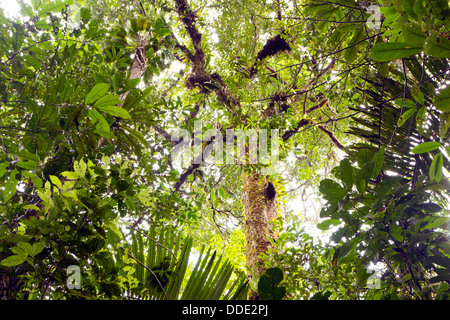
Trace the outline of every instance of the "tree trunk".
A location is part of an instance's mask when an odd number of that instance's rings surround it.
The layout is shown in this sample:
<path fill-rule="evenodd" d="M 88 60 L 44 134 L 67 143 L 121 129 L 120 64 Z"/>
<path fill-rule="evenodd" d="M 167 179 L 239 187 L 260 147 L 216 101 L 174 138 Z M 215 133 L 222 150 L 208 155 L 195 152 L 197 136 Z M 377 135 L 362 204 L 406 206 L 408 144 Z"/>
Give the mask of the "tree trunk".
<path fill-rule="evenodd" d="M 248 276 L 251 284 L 251 290 L 249 296 L 250 301 L 259 299 L 258 293 L 255 291 L 257 282 L 259 278 L 265 270 L 264 262 L 260 254 L 267 253 L 271 246 L 270 238 L 275 239 L 275 235 L 272 231 L 272 226 L 269 222 L 276 219 L 277 215 L 276 208 L 276 189 L 272 182 L 268 181 L 267 176 L 262 176 L 254 172 L 250 173 L 245 173 L 243 177 L 243 199 L 242 199 L 246 214 L 246 260 L 248 271 Z"/>

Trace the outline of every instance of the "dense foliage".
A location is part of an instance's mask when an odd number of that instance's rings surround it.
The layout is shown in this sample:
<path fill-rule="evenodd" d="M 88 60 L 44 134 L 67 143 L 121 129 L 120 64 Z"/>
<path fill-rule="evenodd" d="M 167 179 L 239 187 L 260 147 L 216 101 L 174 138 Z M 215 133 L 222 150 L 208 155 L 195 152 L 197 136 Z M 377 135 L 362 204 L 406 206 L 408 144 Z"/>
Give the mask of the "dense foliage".
<path fill-rule="evenodd" d="M 258 290 L 261 299 L 449 299 L 450 253 L 448 226 L 450 96 L 449 79 L 450 38 L 449 7 L 447 0 L 319 1 L 145 1 L 20 1 L 21 15 L 10 18 L 0 9 L 0 299 L 246 299 L 248 289 Z M 174 159 L 172 152 L 176 143 L 172 138 L 178 128 L 194 136 L 198 120 L 203 129 L 275 129 L 279 133 L 280 155 L 269 177 L 278 191 L 278 216 L 272 227 L 279 236 L 265 257 L 267 271 L 256 284 L 246 280 L 242 174 L 250 169 L 248 165 Z M 315 210 L 306 205 L 314 197 Z"/>

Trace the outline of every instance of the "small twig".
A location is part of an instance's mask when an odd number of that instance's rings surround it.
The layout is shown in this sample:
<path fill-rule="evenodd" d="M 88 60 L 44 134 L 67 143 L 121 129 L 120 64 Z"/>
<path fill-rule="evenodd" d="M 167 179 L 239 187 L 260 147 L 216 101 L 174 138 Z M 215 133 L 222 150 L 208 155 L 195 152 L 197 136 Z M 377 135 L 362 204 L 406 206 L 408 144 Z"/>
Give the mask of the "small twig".
<path fill-rule="evenodd" d="M 130 253 L 126 251 L 123 247 L 119 247 L 125 252 L 126 252 L 129 257 L 133 259 L 139 264 L 146 269 L 151 272 L 151 273 L 155 278 L 159 285 L 166 299 L 167 301 L 168 299 L 168 298 L 163 286 L 162 285 L 159 280 L 159 279 L 153 271 L 136 258 Z"/>
<path fill-rule="evenodd" d="M 159 246 L 165 249 L 171 253 L 175 260 L 178 265 L 178 261 L 174 253 L 169 249 L 163 245 L 161 244 L 157 241 L 153 239 L 138 229 L 133 226 L 130 225 L 130 229 L 131 228 L 155 243 Z"/>

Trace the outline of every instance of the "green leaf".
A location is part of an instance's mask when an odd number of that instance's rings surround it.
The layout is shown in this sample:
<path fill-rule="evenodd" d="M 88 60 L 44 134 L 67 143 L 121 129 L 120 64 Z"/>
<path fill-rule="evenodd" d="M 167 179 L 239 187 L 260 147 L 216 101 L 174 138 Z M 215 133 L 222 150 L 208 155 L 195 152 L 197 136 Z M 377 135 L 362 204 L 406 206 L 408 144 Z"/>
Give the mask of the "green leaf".
<path fill-rule="evenodd" d="M 122 100 L 109 93 L 109 94 L 100 98 L 95 102 L 94 107 L 99 108 L 111 106 L 114 106 L 122 103 Z"/>
<path fill-rule="evenodd" d="M 15 30 L 12 35 L 11 42 L 13 46 L 14 51 L 18 52 L 22 46 L 24 39 L 24 27 L 21 25 L 16 23 L 12 23 L 12 24 L 15 29 Z"/>
<path fill-rule="evenodd" d="M 423 50 L 422 46 L 412 45 L 405 42 L 399 42 L 387 43 L 383 42 L 381 43 L 377 43 L 372 49 L 370 56 L 373 60 L 381 62 L 389 61 L 408 57 L 415 54 L 422 52 Z"/>
<path fill-rule="evenodd" d="M 431 151 L 438 149 L 441 145 L 439 142 L 431 141 L 427 142 L 425 142 L 420 144 L 412 149 L 411 152 L 414 154 L 419 154 Z"/>
<path fill-rule="evenodd" d="M 218 203 L 217 195 L 216 194 L 216 190 L 214 189 L 213 188 L 210 192 L 210 197 L 212 204 L 213 202 L 214 207 L 217 207 Z"/>
<path fill-rule="evenodd" d="M 28 209 L 32 209 L 38 211 L 41 209 L 37 206 L 32 204 L 28 204 L 28 205 L 23 206 L 23 209 L 28 210 Z"/>
<path fill-rule="evenodd" d="M 323 206 L 321 210 L 319 215 L 321 219 L 322 218 L 328 217 L 330 216 L 338 210 L 338 202 L 331 202 L 327 205 Z"/>
<path fill-rule="evenodd" d="M 329 298 L 332 294 L 332 292 L 328 290 L 326 292 L 322 292 L 322 291 L 315 293 L 311 298 L 311 300 L 329 300 Z"/>
<path fill-rule="evenodd" d="M 426 39 L 424 45 L 424 50 L 425 54 L 435 57 L 440 58 L 450 58 L 450 41 L 436 32 L 435 31 L 431 31 L 429 36 Z"/>
<path fill-rule="evenodd" d="M 394 223 L 391 223 L 389 227 L 389 230 L 391 235 L 394 240 L 401 242 L 403 241 L 403 237 L 401 233 L 402 233 L 402 228 Z"/>
<path fill-rule="evenodd" d="M 122 118 L 123 119 L 130 119 L 130 115 L 126 109 L 116 106 L 108 106 L 106 107 L 96 107 L 100 110 L 104 112 L 113 116 Z"/>
<path fill-rule="evenodd" d="M 52 183 L 58 187 L 60 189 L 62 189 L 62 185 L 61 182 L 58 177 L 51 175 L 49 175 L 49 177 Z"/>
<path fill-rule="evenodd" d="M 339 219 L 328 219 L 323 221 L 318 224 L 317 223 L 317 228 L 323 231 L 324 231 L 328 230 L 330 226 L 334 225 L 338 225 L 342 223 Z"/>
<path fill-rule="evenodd" d="M 418 23 L 414 22 L 413 23 L 409 23 L 404 25 L 402 30 L 402 34 L 405 41 L 406 42 L 411 45 L 416 46 L 423 46 L 427 37 L 427 35 L 423 32 L 421 27 Z"/>
<path fill-rule="evenodd" d="M 375 166 L 375 162 L 374 161 L 370 161 L 366 163 L 365 163 L 361 169 L 357 172 L 356 177 L 356 187 L 359 193 L 364 193 L 371 178 L 374 171 Z"/>
<path fill-rule="evenodd" d="M 278 268 L 268 268 L 265 272 L 261 277 L 258 282 L 258 293 L 262 301 L 263 300 L 282 300 L 286 293 L 286 288 L 277 286 L 283 279 L 283 272 Z"/>
<path fill-rule="evenodd" d="M 443 157 L 441 153 L 439 153 L 434 156 L 429 171 L 429 176 L 431 181 L 436 180 L 434 181 L 439 182 L 442 178 L 443 170 Z"/>
<path fill-rule="evenodd" d="M 449 24 L 448 18 L 450 15 L 450 11 L 449 7 L 448 0 L 425 0 L 425 2 L 430 8 L 432 12 L 435 17 L 441 20 L 446 24 L 447 28 L 450 27 L 450 22 Z"/>
<path fill-rule="evenodd" d="M 126 180 L 119 180 L 116 185 L 118 193 L 119 192 L 127 190 L 130 185 Z"/>
<path fill-rule="evenodd" d="M 65 171 L 61 173 L 62 176 L 69 180 L 75 180 L 79 178 L 80 176 L 78 172 L 66 171 Z"/>
<path fill-rule="evenodd" d="M 349 160 L 347 159 L 343 159 L 340 163 L 340 178 L 342 182 L 347 190 L 347 191 L 351 191 L 353 186 L 354 180 L 354 171 L 352 166 Z"/>
<path fill-rule="evenodd" d="M 402 113 L 398 120 L 398 126 L 400 127 L 409 119 L 413 116 L 416 111 L 415 107 L 410 109 L 408 109 Z"/>
<path fill-rule="evenodd" d="M 30 255 L 33 257 L 39 254 L 44 249 L 44 245 L 40 243 L 34 243 L 32 246 L 32 251 L 31 249 Z"/>
<path fill-rule="evenodd" d="M 422 1 L 423 0 L 416 0 L 413 7 L 414 13 L 418 16 L 422 16 L 426 15 L 426 13 L 423 6 Z"/>
<path fill-rule="evenodd" d="M 19 173 L 17 169 L 14 169 L 11 173 L 9 178 L 4 187 L 4 189 L 3 193 L 5 202 L 9 201 L 15 193 L 16 191 L 16 187 L 18 182 L 15 177 L 15 175 Z"/>
<path fill-rule="evenodd" d="M 30 170 L 34 170 L 35 168 L 35 162 L 31 160 L 27 160 L 25 161 L 20 161 L 16 163 L 16 167 L 17 166 L 24 169 Z"/>
<path fill-rule="evenodd" d="M 44 6 L 39 12 L 38 16 L 42 18 L 47 16 L 48 13 L 52 12 L 56 13 L 60 13 L 63 8 L 64 8 L 65 4 L 62 0 L 58 0 L 56 1 L 52 1 L 45 5 Z"/>
<path fill-rule="evenodd" d="M 110 85 L 107 83 L 100 83 L 96 85 L 95 85 L 87 95 L 85 99 L 85 104 L 90 104 L 102 97 L 108 92 Z"/>
<path fill-rule="evenodd" d="M 383 147 L 375 154 L 374 159 L 374 166 L 372 174 L 372 178 L 375 179 L 378 177 L 381 171 L 383 164 L 384 160 L 384 156 L 385 148 Z"/>
<path fill-rule="evenodd" d="M 108 123 L 104 117 L 95 109 L 91 109 L 88 111 L 88 115 L 95 123 L 96 121 L 96 128 L 94 132 L 106 137 L 110 137 L 111 135 L 110 131 L 110 127 Z"/>
<path fill-rule="evenodd" d="M 224 188 L 222 187 L 221 186 L 218 190 L 220 196 L 222 200 L 225 200 L 226 198 L 226 192 Z"/>
<path fill-rule="evenodd" d="M 412 18 L 417 19 L 417 16 L 413 9 L 415 1 L 416 0 L 400 0 L 403 10 L 411 16 Z"/>
<path fill-rule="evenodd" d="M 439 117 L 439 135 L 442 140 L 445 140 L 445 137 L 449 128 L 450 128 L 450 113 L 441 113 L 441 114 Z"/>
<path fill-rule="evenodd" d="M 111 94 L 108 94 L 100 98 L 95 102 L 94 107 L 100 108 L 105 107 L 118 105 L 119 104 L 123 102 L 118 98 Z"/>
<path fill-rule="evenodd" d="M 419 134 L 423 135 L 425 127 L 426 115 L 427 108 L 425 107 L 421 107 L 418 111 L 416 117 L 417 129 L 419 133 Z"/>
<path fill-rule="evenodd" d="M 0 263 L 2 265 L 8 267 L 16 266 L 21 264 L 26 261 L 26 257 L 18 255 L 13 255 L 3 259 Z"/>
<path fill-rule="evenodd" d="M 430 222 L 429 222 L 423 227 L 419 230 L 423 231 L 427 229 L 431 229 L 440 227 L 445 226 L 445 227 L 449 224 L 450 218 L 446 217 L 439 217 L 434 220 Z"/>
<path fill-rule="evenodd" d="M 450 86 L 447 86 L 447 87 L 441 90 L 440 91 L 438 95 L 434 98 L 434 104 L 437 109 L 444 112 L 450 112 Z"/>
<path fill-rule="evenodd" d="M 6 168 L 8 167 L 9 163 L 7 162 L 3 162 L 1 163 L 0 164 L 0 178 L 2 178 L 6 172 Z"/>
<path fill-rule="evenodd" d="M 347 191 L 341 186 L 336 182 L 330 179 L 325 179 L 320 182 L 319 191 L 323 194 L 325 199 L 331 201 L 338 201 L 343 199 L 347 193 Z"/>
<path fill-rule="evenodd" d="M 424 96 L 419 87 L 417 84 L 414 84 L 411 88 L 410 92 L 414 100 L 418 103 L 423 105 L 425 101 Z"/>

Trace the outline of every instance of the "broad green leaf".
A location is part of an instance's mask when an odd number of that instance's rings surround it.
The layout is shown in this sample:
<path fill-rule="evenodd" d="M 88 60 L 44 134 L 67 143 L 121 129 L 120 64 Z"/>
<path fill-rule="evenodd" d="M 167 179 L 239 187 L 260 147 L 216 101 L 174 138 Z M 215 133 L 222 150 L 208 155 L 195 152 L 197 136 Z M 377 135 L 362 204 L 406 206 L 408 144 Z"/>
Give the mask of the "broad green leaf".
<path fill-rule="evenodd" d="M 427 36 L 418 23 L 414 22 L 413 23 L 409 23 L 404 25 L 402 30 L 402 34 L 405 41 L 406 42 L 411 45 L 418 46 L 423 46 Z"/>
<path fill-rule="evenodd" d="M 414 100 L 420 104 L 422 104 L 423 105 L 425 101 L 424 96 L 419 87 L 415 84 L 411 87 L 411 88 L 410 92 Z"/>
<path fill-rule="evenodd" d="M 400 99 L 396 99 L 395 102 L 398 106 L 409 109 L 410 108 L 416 108 L 416 103 L 413 101 L 408 99 L 404 101 L 403 102 L 402 98 L 398 98 Z"/>
<path fill-rule="evenodd" d="M 6 168 L 8 167 L 9 163 L 7 162 L 3 162 L 1 163 L 0 164 L 0 178 L 2 178 L 6 172 Z"/>
<path fill-rule="evenodd" d="M 413 9 L 415 2 L 415 0 L 400 0 L 400 2 L 404 11 L 410 15 L 413 19 L 417 19 L 417 16 Z"/>
<path fill-rule="evenodd" d="M 411 273 L 409 273 L 405 274 L 402 278 L 403 280 L 407 281 L 411 279 L 412 277 Z"/>
<path fill-rule="evenodd" d="M 286 293 L 286 287 L 278 287 L 278 285 L 283 279 L 283 272 L 278 268 L 268 268 L 265 272 L 261 277 L 258 282 L 258 293 L 262 301 L 263 300 L 282 300 Z"/>
<path fill-rule="evenodd" d="M 330 179 L 325 179 L 320 182 L 319 191 L 323 194 L 325 199 L 332 201 L 338 201 L 343 199 L 347 193 L 347 191 L 341 186 L 336 182 Z"/>
<path fill-rule="evenodd" d="M 128 111 L 123 108 L 116 106 L 106 106 L 102 107 L 96 107 L 100 110 L 113 116 L 122 118 L 123 119 L 130 119 L 130 115 L 129 115 Z"/>
<path fill-rule="evenodd" d="M 389 227 L 389 230 L 391 235 L 394 240 L 401 242 L 403 241 L 402 230 L 402 228 L 394 223 L 391 223 Z"/>
<path fill-rule="evenodd" d="M 110 127 L 108 123 L 104 117 L 95 109 L 91 109 L 88 111 L 88 115 L 95 123 L 96 121 L 96 129 L 93 131 L 103 136 L 107 137 L 111 136 L 110 129 Z"/>
<path fill-rule="evenodd" d="M 58 187 L 60 189 L 62 189 L 62 185 L 61 182 L 58 177 L 51 175 L 49 175 L 49 177 L 52 183 Z"/>
<path fill-rule="evenodd" d="M 377 43 L 372 49 L 370 56 L 373 60 L 382 62 L 386 61 L 397 60 L 395 59 L 405 58 L 418 53 L 422 52 L 423 50 L 422 46 L 412 45 L 405 42 L 399 42 L 387 43 L 383 42 L 381 43 Z"/>
<path fill-rule="evenodd" d="M 153 204 L 152 198 L 150 194 L 150 192 L 148 188 L 145 188 L 139 192 L 137 196 L 138 198 L 144 205 L 149 206 Z"/>
<path fill-rule="evenodd" d="M 33 254 L 33 246 L 30 244 L 26 242 L 18 242 L 17 245 L 25 254 L 25 256 L 27 255 L 31 255 L 32 252 Z"/>
<path fill-rule="evenodd" d="M 434 181 L 439 182 L 442 178 L 443 170 L 443 157 L 441 153 L 439 153 L 434 156 L 429 171 L 429 176 L 431 181 L 436 180 Z"/>
<path fill-rule="evenodd" d="M 85 176 L 86 172 L 87 166 L 83 159 L 78 160 L 80 161 L 75 161 L 73 165 L 75 171 L 80 174 L 81 177 Z"/>
<path fill-rule="evenodd" d="M 129 133 L 143 144 L 146 145 L 148 144 L 148 141 L 147 141 L 142 133 L 125 125 L 126 124 L 122 124 L 122 128 L 129 132 Z"/>
<path fill-rule="evenodd" d="M 222 200 L 225 200 L 226 198 L 226 193 L 224 188 L 222 187 L 221 186 L 218 190 L 220 196 Z"/>
<path fill-rule="evenodd" d="M 338 210 L 338 202 L 332 202 L 327 205 L 323 206 L 321 210 L 319 215 L 321 219 L 322 218 L 328 217 L 330 216 Z"/>
<path fill-rule="evenodd" d="M 430 32 L 430 34 L 426 39 L 424 45 L 424 50 L 425 54 L 435 57 L 440 58 L 450 58 L 450 41 L 444 37 L 438 34 L 437 32 L 433 31 L 434 32 Z"/>
<path fill-rule="evenodd" d="M 24 169 L 33 170 L 35 169 L 35 162 L 30 160 L 25 160 L 27 161 L 20 161 L 16 163 L 17 166 Z"/>
<path fill-rule="evenodd" d="M 13 255 L 3 259 L 0 263 L 2 265 L 8 267 L 16 266 L 21 264 L 26 261 L 26 257 L 18 255 Z"/>
<path fill-rule="evenodd" d="M 342 182 L 347 190 L 347 191 L 351 191 L 353 186 L 354 180 L 354 171 L 352 166 L 349 160 L 347 159 L 343 159 L 340 163 L 340 178 Z"/>
<path fill-rule="evenodd" d="M 78 172 L 66 171 L 65 171 L 61 173 L 62 176 L 69 180 L 75 180 L 79 178 L 80 176 Z"/>
<path fill-rule="evenodd" d="M 423 0 L 416 0 L 413 7 L 414 13 L 418 16 L 424 16 L 426 13 L 423 6 L 422 1 Z"/>
<path fill-rule="evenodd" d="M 11 248 L 11 251 L 15 254 L 19 256 L 24 257 L 26 258 L 28 255 L 27 251 L 25 251 L 23 247 L 18 245 L 15 247 Z"/>
<path fill-rule="evenodd" d="M 39 12 L 38 16 L 42 18 L 47 16 L 48 13 L 52 12 L 56 13 L 60 13 L 63 8 L 64 8 L 65 4 L 62 0 L 57 0 L 55 1 L 51 1 L 47 4 L 43 6 L 43 7 Z"/>
<path fill-rule="evenodd" d="M 359 193 L 364 193 L 371 178 L 375 167 L 375 163 L 374 161 L 370 161 L 366 163 L 365 163 L 361 169 L 357 172 L 355 181 L 356 187 Z"/>
<path fill-rule="evenodd" d="M 18 174 L 19 173 L 17 169 L 14 169 L 11 173 L 9 178 L 4 187 L 4 189 L 3 193 L 5 202 L 9 201 L 15 193 L 16 191 L 16 187 L 18 182 L 15 177 L 17 173 Z"/>
<path fill-rule="evenodd" d="M 434 99 L 434 104 L 437 109 L 444 112 L 450 112 L 450 86 L 445 87 L 447 88 L 442 89 L 439 93 Z"/>
<path fill-rule="evenodd" d="M 123 102 L 118 98 L 111 94 L 108 94 L 100 98 L 95 102 L 94 107 L 101 108 L 110 106 L 114 106 L 119 104 Z"/>
<path fill-rule="evenodd" d="M 434 220 L 430 222 L 429 222 L 423 227 L 419 230 L 423 231 L 427 229 L 431 229 L 441 227 L 445 227 L 449 224 L 450 218 L 446 217 L 439 217 Z"/>
<path fill-rule="evenodd" d="M 216 190 L 214 189 L 213 188 L 210 192 L 210 198 L 212 203 L 216 208 L 218 204 L 217 194 L 216 196 Z"/>
<path fill-rule="evenodd" d="M 87 95 L 85 99 L 85 104 L 90 104 L 94 102 L 105 95 L 108 91 L 110 86 L 108 83 L 98 83 L 100 84 L 96 84 Z"/>
<path fill-rule="evenodd" d="M 450 15 L 450 11 L 449 7 L 448 0 L 427 0 L 423 1 L 429 6 L 432 12 L 436 18 L 442 20 L 445 24 L 448 27 L 446 28 L 450 27 L 450 23 L 448 18 Z"/>
<path fill-rule="evenodd" d="M 12 35 L 11 42 L 13 46 L 14 51 L 17 52 L 19 51 L 22 46 L 24 39 L 24 27 L 21 25 L 16 23 L 12 23 L 12 24 L 15 29 L 15 30 Z"/>
<path fill-rule="evenodd" d="M 44 249 L 44 245 L 40 243 L 34 243 L 32 246 L 32 251 L 31 249 L 30 255 L 33 257 L 39 254 Z"/>
<path fill-rule="evenodd" d="M 445 138 L 447 132 L 450 127 L 450 113 L 441 113 L 440 117 L 439 118 L 439 135 L 443 141 Z"/>
<path fill-rule="evenodd" d="M 419 133 L 419 134 L 423 135 L 425 127 L 426 115 L 427 108 L 425 107 L 421 107 L 418 111 L 416 117 L 417 129 Z"/>
<path fill-rule="evenodd" d="M 328 230 L 331 227 L 329 226 L 338 225 L 342 223 L 343 222 L 338 219 L 328 219 L 323 221 L 318 224 L 317 223 L 317 228 L 324 231 Z"/>
<path fill-rule="evenodd" d="M 441 145 L 439 142 L 432 141 L 426 142 L 420 144 L 412 149 L 411 152 L 414 154 L 419 154 L 432 151 L 437 149 L 442 146 Z"/>
<path fill-rule="evenodd" d="M 38 211 L 41 209 L 37 206 L 32 204 L 28 204 L 28 205 L 23 206 L 23 209 L 28 210 L 28 209 L 32 209 Z"/>
<path fill-rule="evenodd" d="M 400 127 L 409 119 L 413 116 L 416 111 L 415 107 L 410 109 L 408 109 L 402 113 L 398 120 L 398 126 Z"/>
<path fill-rule="evenodd" d="M 383 146 L 374 156 L 374 166 L 372 174 L 372 178 L 375 179 L 378 177 L 381 171 L 383 165 L 384 159 L 384 155 L 385 149 Z"/>

